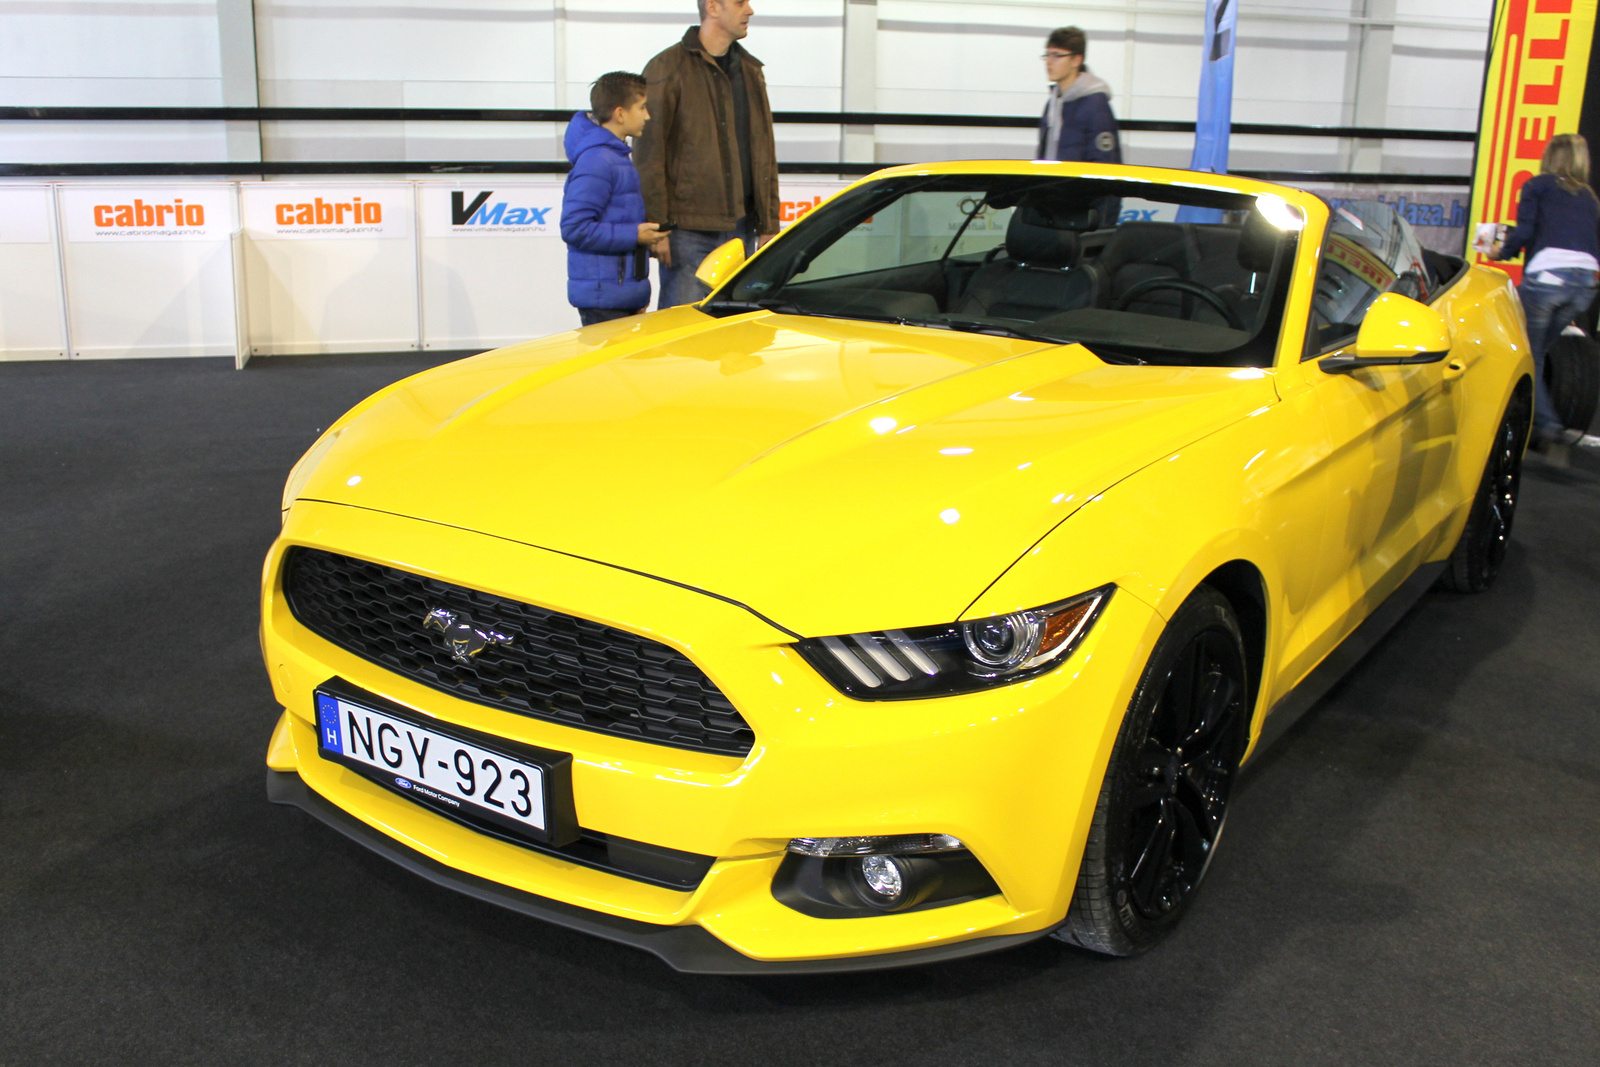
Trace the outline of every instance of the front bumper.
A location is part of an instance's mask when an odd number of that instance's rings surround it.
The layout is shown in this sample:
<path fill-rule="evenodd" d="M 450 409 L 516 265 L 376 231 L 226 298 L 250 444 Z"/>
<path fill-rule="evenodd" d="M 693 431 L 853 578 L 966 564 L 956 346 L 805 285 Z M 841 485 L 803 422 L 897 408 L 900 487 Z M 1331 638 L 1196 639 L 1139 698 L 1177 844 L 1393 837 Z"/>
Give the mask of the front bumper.
<path fill-rule="evenodd" d="M 986 937 L 887 954 L 807 960 L 762 960 L 740 954 L 699 926 L 666 926 L 617 917 L 530 894 L 454 869 L 381 833 L 315 793 L 294 772 L 267 771 L 267 793 L 270 801 L 300 808 L 366 848 L 437 885 L 540 920 L 650 952 L 681 973 L 716 975 L 821 974 L 868 971 L 952 960 L 997 951 L 1034 941 L 1048 934 L 1049 928 L 1027 933 Z"/>
<path fill-rule="evenodd" d="M 1044 935 L 1064 918 L 1110 745 L 1160 621 L 1132 596 L 1115 596 L 1089 638 L 1060 669 L 1034 681 L 980 693 L 928 701 L 864 703 L 845 698 L 814 673 L 790 647 L 791 638 L 741 606 L 648 577 L 497 538 L 356 508 L 301 500 L 267 561 L 263 596 L 262 647 L 284 714 L 268 751 L 275 793 L 429 879 L 532 915 L 651 950 L 678 969 L 711 973 L 827 971 L 900 965 L 990 951 Z M 750 722 L 757 743 L 745 758 L 674 749 L 533 719 L 463 701 L 368 663 L 304 629 L 290 614 L 278 583 L 283 551 L 294 544 L 324 548 L 585 617 L 672 645 L 695 661 Z M 518 847 L 434 814 L 317 755 L 312 692 L 333 676 L 444 723 L 573 754 L 573 788 L 579 823 L 589 830 L 718 858 L 692 893 L 664 888 Z M 791 837 L 943 832 L 962 838 L 999 885 L 1000 894 L 946 906 L 864 918 L 824 919 L 803 915 L 774 899 L 771 882 Z"/>

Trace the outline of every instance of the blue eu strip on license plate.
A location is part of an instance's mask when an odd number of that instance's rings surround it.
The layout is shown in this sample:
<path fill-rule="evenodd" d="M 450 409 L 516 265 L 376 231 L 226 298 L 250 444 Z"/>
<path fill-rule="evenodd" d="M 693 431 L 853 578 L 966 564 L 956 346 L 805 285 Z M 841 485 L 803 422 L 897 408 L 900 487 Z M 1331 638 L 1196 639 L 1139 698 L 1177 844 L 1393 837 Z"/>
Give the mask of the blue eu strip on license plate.
<path fill-rule="evenodd" d="M 539 836 L 547 830 L 544 768 L 439 730 L 323 692 L 316 693 L 319 751 L 323 758 L 338 762 L 417 802 L 460 817 L 487 822 Z"/>

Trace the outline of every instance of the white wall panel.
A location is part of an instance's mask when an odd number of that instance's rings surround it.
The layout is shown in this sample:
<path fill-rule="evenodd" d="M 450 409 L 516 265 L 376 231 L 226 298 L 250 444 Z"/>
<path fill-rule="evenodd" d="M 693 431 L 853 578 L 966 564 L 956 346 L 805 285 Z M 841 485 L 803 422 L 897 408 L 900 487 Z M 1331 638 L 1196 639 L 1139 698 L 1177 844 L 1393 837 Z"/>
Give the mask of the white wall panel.
<path fill-rule="evenodd" d="M 232 273 L 228 240 L 237 225 L 233 187 L 225 183 L 184 183 L 124 186 L 89 183 L 59 187 L 58 200 L 66 270 L 72 353 L 75 358 L 232 355 L 234 350 Z M 183 227 L 173 226 L 170 215 L 154 210 L 181 202 L 188 208 L 203 207 L 203 213 Z M 134 224 L 124 226 L 124 208 Z"/>
<path fill-rule="evenodd" d="M 7 78 L 111 78 L 138 81 L 183 78 L 220 79 L 218 39 L 215 30 L 215 4 L 206 0 L 95 0 L 91 2 L 49 2 L 45 0 L 9 0 L 0 7 L 0 69 Z"/>
<path fill-rule="evenodd" d="M 218 106 L 221 81 L 216 77 L 171 77 L 127 78 L 61 75 L 10 76 L 0 72 L 0 106 Z M 4 32 L 5 19 L 0 16 L 0 33 Z"/>
<path fill-rule="evenodd" d="M 20 163 L 127 162 L 176 162 L 226 159 L 226 124 L 218 122 L 75 122 L 29 121 L 0 123 L 0 159 Z"/>
<path fill-rule="evenodd" d="M 578 314 L 566 299 L 566 247 L 559 234 L 562 182 L 520 183 L 489 181 L 467 183 L 426 183 L 420 190 L 424 325 L 424 347 L 440 349 L 495 347 L 578 327 Z M 472 223 L 453 225 L 452 193 L 459 193 L 463 207 L 469 207 L 485 192 L 492 194 L 479 208 L 491 212 L 500 203 L 508 209 L 520 208 L 544 222 L 499 229 Z"/>
<path fill-rule="evenodd" d="M 61 359 L 67 356 L 53 198 L 48 185 L 0 185 L 0 359 Z"/>
<path fill-rule="evenodd" d="M 416 246 L 411 238 L 413 225 L 408 183 L 332 183 L 270 182 L 242 184 L 240 192 L 246 221 L 274 215 L 277 204 L 297 204 L 309 201 L 342 202 L 385 195 L 385 220 L 401 216 L 405 227 L 383 236 L 285 236 L 265 224 L 248 226 L 245 258 L 251 354 L 257 355 L 392 351 L 415 348 L 418 340 Z"/>
<path fill-rule="evenodd" d="M 1471 31 L 1427 30 L 1400 26 L 1395 32 L 1394 59 L 1391 67 L 1388 103 L 1389 124 L 1399 127 L 1470 129 L 1476 128 L 1486 42 L 1484 33 Z"/>
<path fill-rule="evenodd" d="M 215 4 L 209 0 L 3 0 L 0 4 L 0 106 L 214 106 L 221 103 L 221 78 Z M 224 159 L 225 142 L 221 124 L 189 123 L 146 124 L 17 122 L 0 124 L 0 158 L 10 162 L 73 162 Z"/>
<path fill-rule="evenodd" d="M 531 68 L 550 69 L 553 9 L 548 0 L 418 0 L 399 3 L 381 0 L 257 0 L 258 63 L 263 81 L 323 80 L 400 82 L 438 80 L 484 82 L 529 80 Z"/>

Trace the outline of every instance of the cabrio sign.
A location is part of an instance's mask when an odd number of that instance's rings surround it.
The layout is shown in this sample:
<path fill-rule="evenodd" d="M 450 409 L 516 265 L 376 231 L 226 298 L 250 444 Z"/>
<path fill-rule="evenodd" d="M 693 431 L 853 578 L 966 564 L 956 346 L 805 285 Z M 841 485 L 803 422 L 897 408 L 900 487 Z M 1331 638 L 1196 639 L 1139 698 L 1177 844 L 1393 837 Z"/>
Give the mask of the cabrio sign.
<path fill-rule="evenodd" d="M 270 182 L 243 186 L 245 226 L 253 239 L 349 239 L 370 238 L 395 239 L 408 237 L 409 188 L 400 184 L 380 186 L 328 186 Z"/>
<path fill-rule="evenodd" d="M 190 185 L 161 187 L 127 187 L 85 186 L 64 188 L 60 194 L 68 241 L 76 242 L 101 241 L 224 241 L 232 226 L 231 188 Z"/>

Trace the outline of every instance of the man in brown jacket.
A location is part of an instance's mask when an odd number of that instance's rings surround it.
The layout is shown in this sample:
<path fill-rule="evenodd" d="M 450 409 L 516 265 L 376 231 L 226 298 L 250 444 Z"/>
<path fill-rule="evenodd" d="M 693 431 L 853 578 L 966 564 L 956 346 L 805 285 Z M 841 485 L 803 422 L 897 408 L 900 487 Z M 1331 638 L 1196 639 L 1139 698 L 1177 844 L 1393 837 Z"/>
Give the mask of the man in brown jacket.
<path fill-rule="evenodd" d="M 652 121 L 634 144 L 634 161 L 640 175 L 647 219 L 672 229 L 669 239 L 655 246 L 660 265 L 660 308 L 698 301 L 709 291 L 693 274 L 708 253 L 728 240 L 743 239 L 748 252 L 778 232 L 778 180 L 772 120 L 761 63 L 740 45 L 752 13 L 750 0 L 698 0 L 701 24 L 686 31 L 682 40 L 655 56 L 644 69 Z"/>

